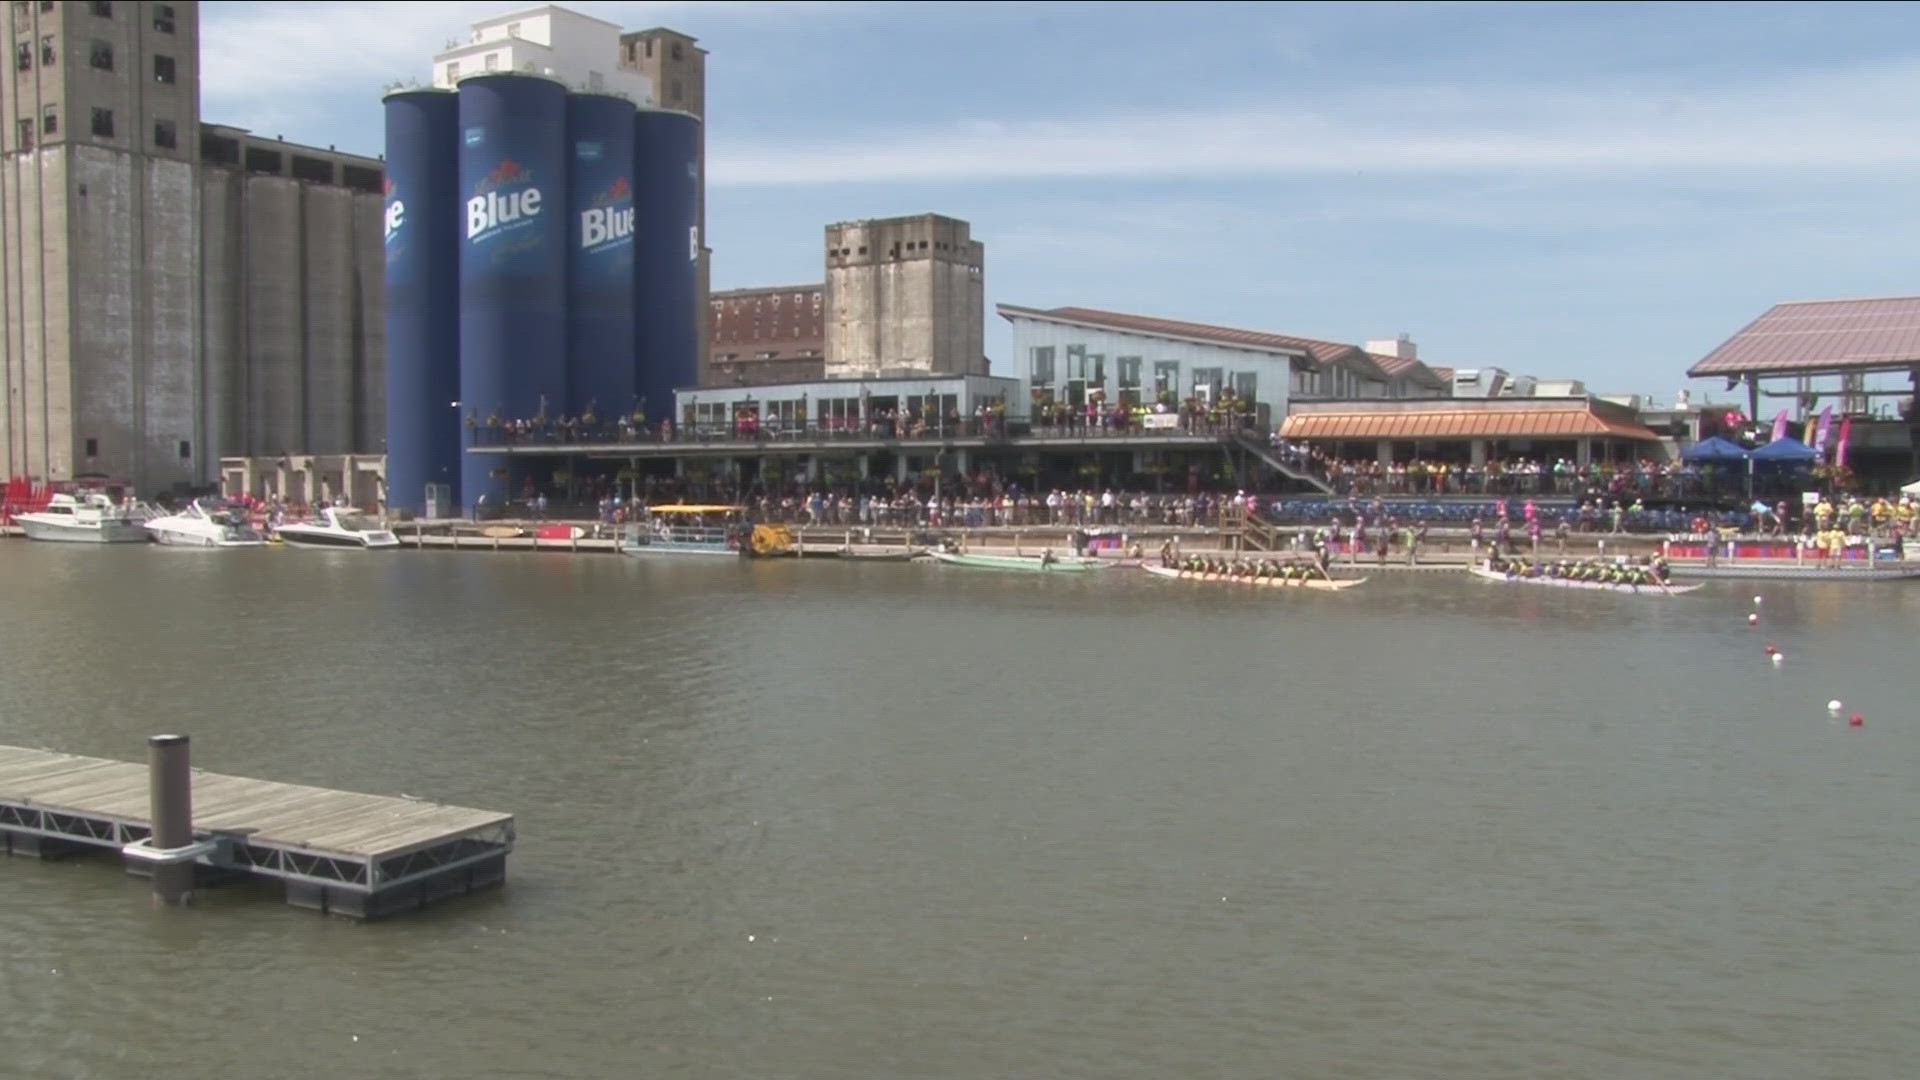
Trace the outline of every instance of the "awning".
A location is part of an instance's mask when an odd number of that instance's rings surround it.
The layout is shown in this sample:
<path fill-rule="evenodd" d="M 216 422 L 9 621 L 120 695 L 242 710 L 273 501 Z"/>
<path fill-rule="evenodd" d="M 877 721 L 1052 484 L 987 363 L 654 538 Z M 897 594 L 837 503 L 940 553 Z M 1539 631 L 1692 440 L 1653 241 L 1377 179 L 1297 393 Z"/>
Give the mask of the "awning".
<path fill-rule="evenodd" d="M 1639 423 L 1600 416 L 1591 407 L 1465 410 L 1327 411 L 1304 412 L 1287 417 L 1282 426 L 1281 437 L 1292 440 L 1427 440 L 1617 438 L 1657 442 L 1660 437 Z"/>

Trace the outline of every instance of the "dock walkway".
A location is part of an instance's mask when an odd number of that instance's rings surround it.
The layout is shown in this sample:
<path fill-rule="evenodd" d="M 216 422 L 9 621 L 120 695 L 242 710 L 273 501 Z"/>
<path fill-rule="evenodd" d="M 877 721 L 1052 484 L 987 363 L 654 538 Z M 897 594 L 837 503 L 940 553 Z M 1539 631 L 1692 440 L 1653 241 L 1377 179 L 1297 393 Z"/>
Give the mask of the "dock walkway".
<path fill-rule="evenodd" d="M 515 835 L 513 815 L 420 800 L 364 794 L 196 771 L 192 775 L 193 829 L 200 865 L 284 882 L 290 904 L 369 919 L 415 908 L 435 899 L 501 884 Z M 50 855 L 87 848 L 113 849 L 135 857 L 151 832 L 149 770 L 142 764 L 0 745 L 0 844 L 9 854 Z"/>

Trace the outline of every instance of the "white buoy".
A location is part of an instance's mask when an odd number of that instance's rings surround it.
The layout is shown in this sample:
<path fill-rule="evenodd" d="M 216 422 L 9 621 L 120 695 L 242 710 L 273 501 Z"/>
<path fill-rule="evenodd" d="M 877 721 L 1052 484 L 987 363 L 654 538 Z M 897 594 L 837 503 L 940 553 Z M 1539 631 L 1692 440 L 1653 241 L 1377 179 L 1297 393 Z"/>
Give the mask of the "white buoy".
<path fill-rule="evenodd" d="M 1750 613 L 1747 620 L 1749 625 L 1757 625 L 1758 621 L 1758 615 L 1756 614 Z"/>
<path fill-rule="evenodd" d="M 1753 599 L 1753 603 L 1758 606 L 1763 604 L 1763 596 L 1756 595 Z"/>
<path fill-rule="evenodd" d="M 1830 713 L 1837 714 L 1842 710 L 1843 704 L 1839 699 L 1832 699 L 1827 704 L 1827 708 Z"/>
<path fill-rule="evenodd" d="M 1784 661 L 1784 654 L 1776 652 L 1772 656 L 1772 663 L 1777 667 L 1782 665 Z"/>

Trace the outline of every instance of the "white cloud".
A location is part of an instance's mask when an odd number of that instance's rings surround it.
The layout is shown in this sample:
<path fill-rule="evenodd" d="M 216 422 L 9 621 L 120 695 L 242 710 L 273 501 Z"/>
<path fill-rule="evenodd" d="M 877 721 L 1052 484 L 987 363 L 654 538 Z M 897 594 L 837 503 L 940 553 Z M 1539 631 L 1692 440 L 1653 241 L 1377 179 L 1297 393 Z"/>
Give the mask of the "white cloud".
<path fill-rule="evenodd" d="M 1906 106 L 1920 90 L 1920 66 L 1904 65 L 1836 72 L 1765 86 L 1705 90 L 1392 87 L 1299 94 L 1269 105 L 1056 119 L 984 120 L 873 131 L 812 130 L 803 141 L 738 143 L 719 136 L 711 152 L 711 180 L 718 187 L 1122 177 L 1209 177 L 1348 171 L 1463 171 L 1537 169 L 1681 169 L 1882 168 L 1920 165 L 1920 116 Z"/>
<path fill-rule="evenodd" d="M 203 112 L 213 121 L 260 129 L 306 120 L 318 110 L 317 100 L 349 96 L 371 103 L 386 83 L 410 79 L 428 84 L 432 58 L 450 40 L 464 39 L 471 22 L 516 9 L 513 0 L 404 3 L 333 0 L 327 3 L 203 4 L 202 47 Z M 860 5 L 819 0 L 655 0 L 651 2 L 591 2 L 568 3 L 566 7 L 634 29 L 679 22 L 698 37 L 700 27 L 721 18 L 777 18 L 855 9 Z"/>

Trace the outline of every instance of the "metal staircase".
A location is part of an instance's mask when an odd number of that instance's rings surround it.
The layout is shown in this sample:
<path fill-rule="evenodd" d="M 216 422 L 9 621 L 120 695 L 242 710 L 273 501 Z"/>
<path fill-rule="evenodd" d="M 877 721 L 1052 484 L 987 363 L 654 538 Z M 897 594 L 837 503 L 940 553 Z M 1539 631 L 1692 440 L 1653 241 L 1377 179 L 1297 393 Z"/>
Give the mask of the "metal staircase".
<path fill-rule="evenodd" d="M 1258 460 L 1277 472 L 1291 479 L 1311 485 L 1324 494 L 1334 494 L 1333 486 L 1328 478 L 1305 464 L 1287 461 L 1256 439 L 1246 434 L 1236 434 L 1233 438 L 1234 443 L 1246 454 Z"/>

